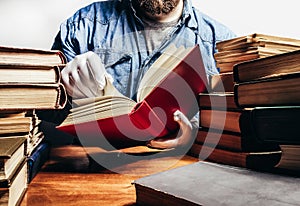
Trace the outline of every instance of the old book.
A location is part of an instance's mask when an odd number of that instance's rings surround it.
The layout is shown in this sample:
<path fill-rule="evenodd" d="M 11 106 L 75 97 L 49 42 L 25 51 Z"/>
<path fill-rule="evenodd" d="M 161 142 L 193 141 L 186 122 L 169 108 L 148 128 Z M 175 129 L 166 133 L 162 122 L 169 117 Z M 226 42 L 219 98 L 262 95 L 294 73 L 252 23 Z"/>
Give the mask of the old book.
<path fill-rule="evenodd" d="M 199 130 L 196 138 L 195 143 L 202 144 L 203 144 L 210 147 L 216 147 L 218 148 L 232 151 L 247 152 L 270 151 L 279 150 L 279 145 L 276 143 L 267 143 L 260 141 L 253 136 L 245 136 L 240 133 L 236 133 L 228 131 L 222 131 L 209 128 L 205 128 L 207 129 L 201 129 Z"/>
<path fill-rule="evenodd" d="M 233 92 L 217 93 L 200 93 L 199 96 L 199 108 L 202 109 L 210 109 L 229 110 L 240 110 L 235 103 L 234 96 Z"/>
<path fill-rule="evenodd" d="M 12 206 L 19 205 L 21 202 L 23 197 L 26 192 L 27 188 L 27 166 L 25 158 L 21 165 L 19 165 L 17 169 L 13 175 L 7 179 L 3 180 L 0 180 L 0 205 L 5 205 Z"/>
<path fill-rule="evenodd" d="M 235 65 L 233 69 L 234 73 L 234 80 L 236 83 L 247 82 L 262 79 L 271 78 L 275 78 L 287 74 L 296 73 L 300 73 L 300 63 L 299 59 L 300 55 L 300 50 L 289 52 L 261 59 L 252 60 L 252 61 L 245 62 Z"/>
<path fill-rule="evenodd" d="M 212 75 L 209 80 L 210 86 L 210 92 L 215 92 L 219 93 L 228 92 L 233 92 L 234 90 L 233 72 L 228 72 L 224 73 L 221 73 Z"/>
<path fill-rule="evenodd" d="M 231 150 L 222 149 L 214 147 L 210 147 L 205 145 L 194 143 L 190 149 L 189 154 L 200 159 L 200 160 L 204 160 L 219 163 L 228 165 L 241 167 L 255 169 L 260 170 L 264 170 L 273 168 L 279 163 L 281 156 L 281 151 L 280 149 L 272 151 L 248 152 L 230 151 Z"/>
<path fill-rule="evenodd" d="M 10 111 L 12 112 L 7 111 L 3 111 L 1 112 L 0 113 L 0 135 L 1 137 L 6 136 L 10 136 L 13 134 L 28 133 L 32 128 L 32 118 L 28 116 L 26 116 L 26 112 L 24 111 Z"/>
<path fill-rule="evenodd" d="M 276 166 L 277 168 L 289 170 L 296 171 L 300 171 L 300 145 L 280 145 L 281 151 L 282 151 L 282 155 L 280 160 L 278 164 Z"/>
<path fill-rule="evenodd" d="M 30 84 L 32 83 L 24 84 L 18 84 L 20 83 L 10 84 L 2 83 L 0 86 L 0 110 L 19 110 L 42 109 L 60 109 L 64 107 L 67 101 L 65 88 L 62 83 L 52 84 Z"/>
<path fill-rule="evenodd" d="M 46 50 L 30 48 L 12 47 L 0 46 L 0 64 L 4 63 L 9 64 L 27 64 L 48 65 L 54 65 L 65 64 L 66 62 L 66 58 L 61 51 L 55 50 Z"/>
<path fill-rule="evenodd" d="M 43 141 L 45 137 L 44 133 L 40 131 L 39 126 L 37 126 L 28 134 L 27 143 L 27 148 L 26 152 L 27 156 L 30 156 L 37 146 Z"/>
<path fill-rule="evenodd" d="M 39 125 L 40 121 L 37 117 L 34 110 L 22 110 L 18 111 L 12 110 L 1 110 L 0 113 L 0 137 L 7 137 L 15 135 L 22 135 L 29 134 L 33 129 Z"/>
<path fill-rule="evenodd" d="M 273 78 L 235 84 L 234 90 L 235 97 L 235 101 L 238 107 L 244 108 L 248 107 L 271 106 L 276 106 L 299 105 L 300 103 L 300 72 L 287 75 L 283 75 L 277 78 Z"/>
<path fill-rule="evenodd" d="M 217 52 L 214 56 L 217 62 L 217 63 L 222 64 L 220 63 L 239 62 L 248 61 L 253 59 L 262 58 L 278 54 L 282 54 L 284 52 L 274 49 L 269 49 L 258 47 L 259 48 L 253 47 L 248 47 L 246 48 L 241 49 L 237 50 L 228 50 L 220 52 Z"/>
<path fill-rule="evenodd" d="M 243 114 L 240 122 L 241 126 L 242 134 L 243 132 L 248 136 L 255 136 L 259 141 L 272 143 L 283 144 L 300 144 L 299 133 L 299 126 L 298 122 L 300 121 L 300 106 L 295 106 L 293 107 L 270 107 L 254 108 Z"/>
<path fill-rule="evenodd" d="M 269 143 L 284 144 L 300 144 L 298 136 L 299 132 L 300 110 L 300 106 L 292 106 L 290 107 L 262 107 L 248 108 L 243 110 L 239 112 L 231 111 L 200 110 L 200 126 L 206 128 L 216 129 L 221 131 L 226 130 L 228 131 L 241 133 L 245 138 L 252 138 L 256 139 L 261 142 Z"/>
<path fill-rule="evenodd" d="M 59 65 L 37 65 L 21 63 L 17 64 L 11 63 L 2 64 L 0 63 L 0 83 L 38 83 L 36 84 L 45 83 L 43 84 L 57 83 L 61 80 L 61 75 L 60 70 L 63 65 L 57 66 Z M 1 61 L 1 55 L 0 57 L 0 61 Z"/>
<path fill-rule="evenodd" d="M 31 154 L 27 157 L 28 173 L 28 184 L 29 184 L 41 169 L 42 167 L 49 158 L 50 150 L 50 143 L 45 141 L 43 141 L 39 143 Z"/>
<path fill-rule="evenodd" d="M 1 144 L 0 151 L 0 179 L 8 179 L 13 173 L 17 167 L 22 161 L 25 157 L 25 146 L 26 138 L 21 136 L 22 137 L 8 138 L 0 138 L 0 146 Z"/>
<path fill-rule="evenodd" d="M 288 52 L 294 51 L 300 49 L 300 40 L 296 39 L 270 35 L 253 33 L 245 36 L 242 36 L 220 42 L 217 43 L 218 52 L 214 55 L 217 63 L 217 67 L 220 69 L 220 73 L 233 71 L 234 65 L 247 61 L 264 58 Z"/>
<path fill-rule="evenodd" d="M 107 80 L 107 85 L 104 91 L 104 96 L 85 100 L 80 100 L 76 102 L 79 106 L 72 109 L 71 113 L 58 129 L 74 135 L 78 135 L 86 137 L 102 136 L 106 137 L 111 141 L 121 142 L 140 141 L 144 141 L 150 138 L 163 136 L 177 131 L 178 125 L 173 119 L 173 114 L 176 110 L 180 110 L 189 118 L 193 117 L 198 111 L 198 93 L 206 91 L 207 82 L 206 75 L 201 56 L 199 46 L 185 49 L 183 47 L 177 48 L 171 47 L 161 55 L 146 73 L 143 78 L 139 86 L 136 102 L 122 95 Z"/>
<path fill-rule="evenodd" d="M 249 47 L 249 43 L 253 48 L 253 44 L 254 42 L 257 48 L 259 46 L 264 47 L 268 47 L 265 45 L 270 45 L 275 44 L 276 46 L 269 48 L 278 48 L 277 44 L 278 45 L 286 45 L 287 49 L 286 50 L 288 50 L 292 49 L 296 50 L 300 49 L 300 40 L 292 38 L 280 36 L 271 35 L 259 33 L 252 33 L 252 34 L 241 36 L 231 39 L 223 41 L 217 43 L 217 47 L 218 51 L 229 50 L 245 48 Z M 263 42 L 259 44 L 256 44 L 260 42 Z M 281 48 L 281 50 L 284 50 L 284 49 Z"/>
<path fill-rule="evenodd" d="M 133 183 L 136 189 L 136 203 L 140 205 L 162 205 L 187 206 L 204 205 L 208 206 L 223 205 L 296 205 L 300 202 L 300 181 L 299 177 L 286 176 L 256 171 L 248 169 L 201 161 L 199 162 L 158 173 L 137 179 Z"/>
<path fill-rule="evenodd" d="M 226 110 L 206 109 L 200 109 L 200 127 L 206 128 L 210 128 L 220 130 L 220 131 L 225 130 L 227 131 L 240 133 L 241 131 L 239 122 L 240 120 L 240 116 L 242 115 L 242 111 L 241 110 L 231 111 Z"/>

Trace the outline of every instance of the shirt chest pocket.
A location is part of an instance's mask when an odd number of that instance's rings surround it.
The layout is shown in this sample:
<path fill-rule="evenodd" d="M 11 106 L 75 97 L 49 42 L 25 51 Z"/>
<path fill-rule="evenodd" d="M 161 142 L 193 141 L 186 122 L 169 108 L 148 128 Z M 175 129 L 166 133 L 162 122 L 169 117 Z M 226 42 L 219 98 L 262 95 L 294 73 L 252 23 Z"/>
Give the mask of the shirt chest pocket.
<path fill-rule="evenodd" d="M 116 52 L 106 49 L 98 49 L 94 51 L 94 52 L 98 54 L 100 57 L 108 73 L 111 74 L 114 80 L 114 85 L 122 94 L 127 95 L 128 91 L 127 91 L 130 78 L 132 71 L 132 56 L 128 54 L 125 54 L 120 52 Z"/>

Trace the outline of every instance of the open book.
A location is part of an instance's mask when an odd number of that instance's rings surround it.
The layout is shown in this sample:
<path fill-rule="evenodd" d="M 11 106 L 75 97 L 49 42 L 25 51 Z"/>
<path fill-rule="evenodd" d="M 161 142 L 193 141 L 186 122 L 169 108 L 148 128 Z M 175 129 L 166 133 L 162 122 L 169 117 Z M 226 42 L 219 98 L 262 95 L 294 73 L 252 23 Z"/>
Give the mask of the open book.
<path fill-rule="evenodd" d="M 94 98 L 82 99 L 74 101 L 76 105 L 68 116 L 58 129 L 77 136 L 98 138 L 102 136 L 106 137 L 109 141 L 128 142 L 130 139 L 134 141 L 146 141 L 154 137 L 161 137 L 177 131 L 179 126 L 173 119 L 173 114 L 177 109 L 184 113 L 188 118 L 192 118 L 198 111 L 197 97 L 200 92 L 206 91 L 207 82 L 207 78 L 200 51 L 199 46 L 198 45 L 186 49 L 182 47 L 178 48 L 174 46 L 169 47 L 153 64 L 145 74 L 140 83 L 137 95 L 137 102 L 126 97 L 118 92 L 108 80 L 102 96 Z"/>

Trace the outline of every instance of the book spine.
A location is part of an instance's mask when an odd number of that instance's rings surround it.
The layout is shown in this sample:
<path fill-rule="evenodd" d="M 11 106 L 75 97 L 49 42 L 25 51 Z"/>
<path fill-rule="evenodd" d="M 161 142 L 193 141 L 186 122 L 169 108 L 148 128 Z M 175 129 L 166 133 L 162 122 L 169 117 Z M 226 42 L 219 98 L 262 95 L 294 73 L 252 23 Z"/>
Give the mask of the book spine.
<path fill-rule="evenodd" d="M 54 66 L 55 74 L 56 78 L 55 81 L 56 83 L 60 83 L 61 79 L 61 75 L 60 66 Z"/>
<path fill-rule="evenodd" d="M 233 80 L 235 83 L 239 83 L 240 82 L 239 75 L 239 65 L 241 64 L 237 64 L 233 66 Z"/>
<path fill-rule="evenodd" d="M 235 105 L 238 106 L 236 107 L 241 109 L 244 108 L 240 105 L 239 100 L 239 84 L 235 83 L 234 86 L 234 99 Z"/>
<path fill-rule="evenodd" d="M 57 90 L 58 92 L 57 97 L 57 101 L 55 107 L 56 109 L 60 109 L 64 108 L 67 102 L 67 97 L 66 90 L 63 84 L 59 83 L 58 86 Z"/>
<path fill-rule="evenodd" d="M 190 150 L 190 154 L 195 157 L 199 157 L 202 160 L 207 160 L 218 163 L 232 165 L 232 166 L 247 167 L 246 158 L 245 153 L 233 152 L 228 151 L 209 147 L 198 144 L 193 144 Z"/>
<path fill-rule="evenodd" d="M 45 142 L 43 142 L 39 144 L 39 145 L 35 150 L 31 156 L 29 156 L 27 161 L 28 167 L 28 183 L 30 183 L 35 176 L 44 164 L 47 161 L 49 157 L 50 147 L 49 143 Z"/>

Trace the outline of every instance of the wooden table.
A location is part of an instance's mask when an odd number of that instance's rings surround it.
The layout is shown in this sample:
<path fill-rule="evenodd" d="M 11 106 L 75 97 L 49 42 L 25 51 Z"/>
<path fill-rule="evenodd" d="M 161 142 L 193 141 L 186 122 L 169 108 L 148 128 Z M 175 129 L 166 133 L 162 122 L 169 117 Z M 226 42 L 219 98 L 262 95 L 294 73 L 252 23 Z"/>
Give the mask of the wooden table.
<path fill-rule="evenodd" d="M 135 189 L 132 183 L 135 179 L 162 171 L 196 162 L 198 159 L 189 156 L 173 155 L 163 155 L 153 158 L 146 158 L 136 161 L 129 161 L 122 165 L 116 165 L 110 170 L 93 163 L 91 164 L 86 154 L 86 150 L 81 146 L 69 145 L 51 149 L 50 159 L 29 185 L 26 193 L 21 204 L 22 206 L 49 205 L 89 205 L 122 205 L 124 206 L 135 205 Z M 106 154 L 105 158 L 109 159 L 116 156 L 115 152 L 114 154 Z M 98 149 L 93 148 L 89 151 L 98 151 Z"/>

